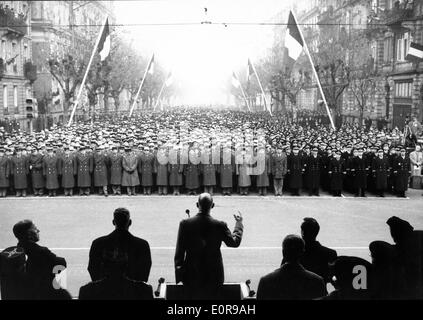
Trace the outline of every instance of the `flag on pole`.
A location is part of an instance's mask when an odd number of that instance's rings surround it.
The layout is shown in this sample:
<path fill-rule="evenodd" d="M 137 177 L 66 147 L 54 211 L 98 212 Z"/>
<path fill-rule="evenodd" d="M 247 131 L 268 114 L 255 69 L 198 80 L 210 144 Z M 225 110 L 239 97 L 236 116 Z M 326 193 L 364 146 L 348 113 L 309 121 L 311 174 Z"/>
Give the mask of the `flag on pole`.
<path fill-rule="evenodd" d="M 292 12 L 290 12 L 288 22 L 285 38 L 285 47 L 287 48 L 289 57 L 293 59 L 293 60 L 297 60 L 298 58 L 301 54 L 303 50 L 304 45 L 301 34 L 295 19 Z"/>
<path fill-rule="evenodd" d="M 168 87 L 173 83 L 173 79 L 172 72 L 170 72 L 168 76 L 166 81 L 165 82 L 166 87 Z"/>
<path fill-rule="evenodd" d="M 236 88 L 240 88 L 240 84 L 241 85 L 239 80 L 236 75 L 235 72 L 233 72 L 232 77 L 232 85 Z"/>
<path fill-rule="evenodd" d="M 153 73 L 154 75 L 154 67 L 155 63 L 154 58 L 154 54 L 153 54 L 148 67 L 148 73 L 152 75 Z"/>
<path fill-rule="evenodd" d="M 109 27 L 108 19 L 107 18 L 100 39 L 98 46 L 98 53 L 100 54 L 101 60 L 102 61 L 104 61 L 108 56 L 110 54 L 111 44 L 110 34 Z"/>
<path fill-rule="evenodd" d="M 423 46 L 413 42 L 412 43 L 411 41 L 410 46 L 408 53 L 406 57 L 406 60 L 414 62 L 421 62 L 423 59 Z"/>
<path fill-rule="evenodd" d="M 248 60 L 247 75 L 247 81 L 249 81 L 251 76 L 254 74 L 254 69 L 250 60 L 249 58 Z"/>

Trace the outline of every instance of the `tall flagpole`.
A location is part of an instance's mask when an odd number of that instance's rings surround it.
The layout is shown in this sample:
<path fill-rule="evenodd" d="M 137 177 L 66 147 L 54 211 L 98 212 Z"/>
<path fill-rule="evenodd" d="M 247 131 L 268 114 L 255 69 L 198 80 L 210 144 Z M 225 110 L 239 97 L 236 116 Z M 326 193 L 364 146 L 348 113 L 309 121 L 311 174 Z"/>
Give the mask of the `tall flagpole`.
<path fill-rule="evenodd" d="M 248 100 L 241 84 L 240 83 L 240 88 L 246 103 L 248 110 L 251 111 L 251 110 Z"/>
<path fill-rule="evenodd" d="M 265 107 L 269 112 L 271 116 L 272 114 L 272 113 L 270 109 L 268 108 L 267 99 L 266 101 L 265 93 L 260 80 L 256 71 L 254 64 L 250 61 L 251 65 L 255 74 L 257 80 L 259 84 L 260 89 L 261 89 L 264 102 L 265 106 Z"/>
<path fill-rule="evenodd" d="M 166 84 L 166 81 L 168 80 L 164 81 L 163 85 L 162 86 L 155 104 L 153 112 L 154 110 L 155 112 L 157 105 L 158 107 L 158 104 L 160 100 L 162 93 Z"/>
<path fill-rule="evenodd" d="M 325 105 L 327 113 L 329 117 L 333 130 L 336 130 L 336 128 L 329 109 L 326 98 L 324 93 L 315 67 L 310 54 L 307 44 L 305 40 L 302 32 L 299 25 L 298 24 L 296 17 L 293 11 L 294 10 L 291 10 L 294 20 L 297 26 L 302 40 L 304 45 L 304 48 L 311 64 L 313 72 L 315 76 L 319 90 Z"/>
<path fill-rule="evenodd" d="M 132 107 L 131 106 L 129 117 L 131 117 L 133 113 L 135 106 L 137 102 L 138 97 L 141 91 L 143 84 L 144 83 L 148 72 L 151 66 L 152 61 L 154 56 L 154 54 L 153 54 L 148 64 L 146 69 L 139 87 L 134 100 Z"/>
<path fill-rule="evenodd" d="M 86 70 L 81 84 L 79 90 L 76 101 L 75 101 L 71 114 L 69 121 L 67 126 L 69 127 L 72 123 L 73 118 L 77 107 L 79 103 L 79 100 L 81 96 L 86 80 L 89 71 L 100 41 L 102 35 L 108 18 L 107 14 L 104 22 L 100 31 L 94 47 L 91 56 Z"/>

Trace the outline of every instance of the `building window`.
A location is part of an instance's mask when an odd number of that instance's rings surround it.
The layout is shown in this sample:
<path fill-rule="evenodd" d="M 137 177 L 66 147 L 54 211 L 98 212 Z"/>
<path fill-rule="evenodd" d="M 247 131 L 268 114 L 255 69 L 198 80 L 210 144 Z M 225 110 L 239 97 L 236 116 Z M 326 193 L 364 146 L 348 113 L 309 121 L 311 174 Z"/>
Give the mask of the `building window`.
<path fill-rule="evenodd" d="M 385 63 L 391 62 L 391 61 L 393 57 L 393 53 L 392 38 L 386 38 L 384 41 L 384 56 L 383 58 Z"/>
<path fill-rule="evenodd" d="M 7 114 L 8 112 L 8 92 L 7 85 L 3 85 L 3 105 L 4 113 Z"/>
<path fill-rule="evenodd" d="M 14 105 L 13 103 L 15 109 L 15 113 L 17 113 L 16 111 L 18 108 L 18 87 L 19 86 L 15 85 L 13 87 L 13 101 Z"/>
<path fill-rule="evenodd" d="M 395 97 L 404 98 L 411 98 L 412 96 L 412 86 L 413 82 L 411 81 L 405 81 L 407 82 L 401 81 L 403 82 L 396 82 L 395 85 Z"/>
<path fill-rule="evenodd" d="M 406 61 L 405 57 L 407 56 L 411 40 L 410 32 L 406 32 L 397 36 L 396 45 L 396 60 L 399 61 Z"/>
<path fill-rule="evenodd" d="M 5 63 L 7 51 L 6 50 L 6 40 L 2 39 L 1 42 L 1 54 L 4 61 Z"/>
<path fill-rule="evenodd" d="M 28 48 L 28 44 L 26 43 L 24 43 L 24 58 L 25 62 L 29 60 Z"/>

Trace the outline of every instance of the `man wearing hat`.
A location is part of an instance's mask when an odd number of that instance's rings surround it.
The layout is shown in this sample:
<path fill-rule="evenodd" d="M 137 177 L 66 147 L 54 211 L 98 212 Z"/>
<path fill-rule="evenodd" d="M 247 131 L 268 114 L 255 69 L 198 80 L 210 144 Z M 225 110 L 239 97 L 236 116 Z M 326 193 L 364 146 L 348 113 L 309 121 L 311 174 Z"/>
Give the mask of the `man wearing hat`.
<path fill-rule="evenodd" d="M 366 197 L 367 182 L 367 178 L 368 170 L 366 165 L 366 161 L 363 156 L 363 148 L 359 147 L 357 150 L 357 156 L 352 159 L 351 170 L 353 176 L 354 182 L 354 188 L 356 193 L 356 197 Z"/>
<path fill-rule="evenodd" d="M 47 146 L 47 155 L 43 159 L 43 174 L 46 179 L 46 188 L 48 192 L 49 197 L 56 196 L 57 190 L 59 187 L 59 176 L 61 173 L 60 163 L 58 157 L 54 154 L 52 146 Z"/>
<path fill-rule="evenodd" d="M 329 182 L 330 190 L 334 197 L 339 197 L 342 195 L 343 183 L 344 178 L 346 175 L 346 168 L 344 160 L 341 159 L 341 151 L 336 149 L 335 157 L 330 159 L 329 166 L 328 165 Z"/>
<path fill-rule="evenodd" d="M 104 194 L 105 197 L 108 197 L 108 171 L 107 167 L 108 167 L 109 160 L 107 156 L 104 152 L 104 145 L 99 145 L 96 150 L 96 151 L 93 155 L 93 162 L 94 168 L 93 172 L 94 180 L 94 187 L 98 188 L 100 195 Z"/>
<path fill-rule="evenodd" d="M 118 149 L 116 145 L 113 145 L 111 149 L 112 149 L 111 153 L 109 156 L 110 162 L 109 160 L 110 168 L 110 183 L 112 187 L 113 196 L 114 195 L 121 195 L 122 173 L 123 168 L 122 167 L 122 156 L 123 155 L 119 154 Z"/>
<path fill-rule="evenodd" d="M 318 148 L 314 147 L 311 155 L 304 159 L 306 168 L 305 175 L 306 186 L 307 186 L 310 196 L 314 195 L 319 196 L 320 178 L 321 163 L 321 159 L 318 155 Z"/>
<path fill-rule="evenodd" d="M 201 158 L 202 164 L 201 162 L 200 167 L 203 178 L 204 193 L 208 193 L 213 196 L 214 188 L 216 185 L 216 163 L 213 163 L 213 156 L 212 151 L 210 148 L 206 148 L 201 154 Z"/>
<path fill-rule="evenodd" d="M 274 192 L 275 196 L 282 196 L 283 190 L 283 184 L 285 176 L 287 172 L 287 156 L 283 151 L 281 145 L 277 145 L 276 152 L 271 158 L 271 171 L 273 178 Z"/>
<path fill-rule="evenodd" d="M 406 155 L 406 150 L 403 146 L 400 150 L 400 155 L 396 157 L 393 164 L 394 182 L 394 189 L 398 197 L 406 197 L 405 193 L 408 189 L 408 184 L 409 178 L 411 174 L 411 167 L 409 158 Z"/>
<path fill-rule="evenodd" d="M 151 195 L 153 183 L 153 177 L 155 157 L 148 146 L 145 146 L 143 151 L 140 156 L 138 162 L 138 171 L 141 176 L 141 184 L 143 188 L 143 195 Z"/>
<path fill-rule="evenodd" d="M 32 186 L 34 191 L 34 195 L 37 196 L 42 196 L 44 193 L 45 182 L 43 174 L 43 155 L 39 152 L 39 148 L 35 146 L 32 153 L 29 157 L 29 168 L 31 173 L 32 181 Z"/>
<path fill-rule="evenodd" d="M 91 155 L 87 153 L 87 149 L 85 145 L 82 145 L 79 152 L 76 157 L 77 165 L 77 185 L 79 189 L 79 194 L 80 196 L 84 195 L 88 196 L 90 194 L 91 182 L 91 174 L 93 170 L 93 159 Z"/>
<path fill-rule="evenodd" d="M 61 159 L 61 170 L 62 176 L 61 185 L 64 189 L 64 196 L 73 196 L 73 189 L 75 186 L 75 177 L 78 172 L 77 161 L 75 155 L 71 153 L 74 147 L 64 146 L 64 153 Z"/>
<path fill-rule="evenodd" d="M 125 148 L 125 152 L 122 157 L 122 166 L 123 170 L 122 179 L 122 187 L 126 187 L 128 196 L 136 195 L 136 189 L 135 191 L 136 186 L 140 185 L 140 183 L 137 169 L 139 165 L 138 164 L 139 159 L 138 158 L 129 145 L 129 144 L 125 143 L 124 150 Z"/>
<path fill-rule="evenodd" d="M 288 156 L 287 161 L 287 171 L 290 176 L 289 186 L 293 196 L 300 196 L 300 190 L 303 184 L 302 181 L 303 177 L 302 177 L 304 170 L 304 164 L 302 158 L 299 154 L 299 147 L 296 145 L 294 145 L 292 154 Z"/>
<path fill-rule="evenodd" d="M 29 173 L 29 166 L 27 157 L 22 155 L 22 147 L 17 147 L 16 152 L 16 156 L 13 157 L 11 163 L 11 172 L 13 176 L 14 187 L 16 191 L 16 197 L 22 197 L 20 196 L 26 197 L 27 193 L 27 189 L 28 185 L 27 176 Z"/>
<path fill-rule="evenodd" d="M 235 161 L 233 152 L 231 146 L 230 140 L 228 140 L 222 150 L 221 159 L 221 163 L 219 167 L 220 186 L 222 189 L 222 194 L 230 196 L 232 191 L 233 185 L 233 177 L 235 169 Z"/>
<path fill-rule="evenodd" d="M 379 149 L 377 156 L 373 159 L 371 167 L 372 167 L 372 172 L 374 180 L 374 184 L 375 190 L 380 197 L 384 197 L 384 193 L 387 188 L 387 181 L 390 170 L 389 165 L 389 161 L 384 155 L 383 149 Z"/>
<path fill-rule="evenodd" d="M 170 150 L 169 155 L 168 171 L 169 173 L 169 186 L 171 186 L 173 190 L 173 195 L 179 195 L 180 193 L 180 189 L 183 184 L 183 165 L 181 162 L 181 152 L 177 146 L 178 145 L 174 145 L 172 149 Z"/>
<path fill-rule="evenodd" d="M 8 158 L 5 154 L 5 150 L 3 146 L 0 146 L 0 197 L 6 197 L 7 193 L 7 188 L 9 188 L 10 184 L 9 185 L 10 169 L 10 162 Z"/>

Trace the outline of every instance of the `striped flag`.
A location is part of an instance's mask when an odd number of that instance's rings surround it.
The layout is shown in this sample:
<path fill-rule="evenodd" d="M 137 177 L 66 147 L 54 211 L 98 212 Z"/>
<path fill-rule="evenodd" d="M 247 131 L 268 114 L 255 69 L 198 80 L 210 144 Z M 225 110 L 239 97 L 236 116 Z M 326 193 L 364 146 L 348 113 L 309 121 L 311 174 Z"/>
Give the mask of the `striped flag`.
<path fill-rule="evenodd" d="M 414 62 L 419 62 L 423 61 L 423 46 L 413 42 L 412 43 L 411 41 L 410 46 L 406 59 L 407 60 Z"/>
<path fill-rule="evenodd" d="M 249 81 L 251 76 L 254 74 L 254 69 L 250 60 L 249 58 L 248 60 L 247 75 L 247 81 Z"/>
<path fill-rule="evenodd" d="M 109 27 L 108 19 L 106 19 L 102 34 L 100 38 L 97 50 L 100 55 L 101 59 L 101 61 L 104 61 L 108 56 L 110 54 L 111 44 L 110 34 Z"/>
<path fill-rule="evenodd" d="M 297 60 L 298 58 L 301 54 L 303 50 L 304 45 L 301 34 L 293 14 L 294 13 L 290 12 L 288 22 L 285 38 L 285 47 L 287 48 L 289 57 L 294 60 Z"/>
<path fill-rule="evenodd" d="M 168 75 L 167 80 L 165 82 L 166 87 L 169 87 L 173 82 L 173 76 L 171 71 Z"/>
<path fill-rule="evenodd" d="M 236 88 L 240 88 L 240 84 L 241 85 L 239 80 L 236 75 L 235 72 L 233 72 L 232 77 L 232 85 Z"/>

